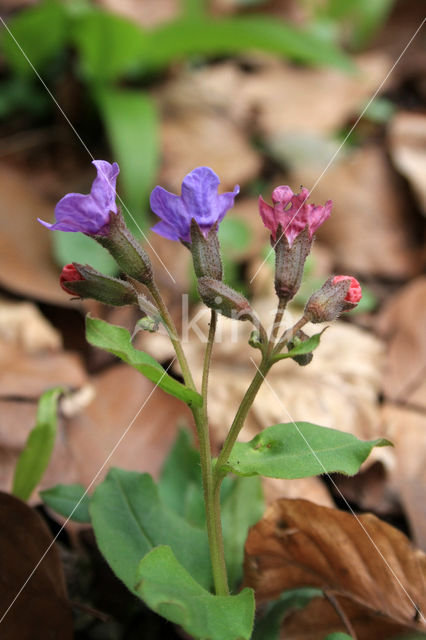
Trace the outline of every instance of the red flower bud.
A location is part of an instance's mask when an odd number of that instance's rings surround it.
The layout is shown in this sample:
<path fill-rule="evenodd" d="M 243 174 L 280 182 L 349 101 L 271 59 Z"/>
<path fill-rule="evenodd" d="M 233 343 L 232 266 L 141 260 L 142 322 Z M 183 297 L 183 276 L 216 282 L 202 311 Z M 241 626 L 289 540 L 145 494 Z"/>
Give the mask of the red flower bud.
<path fill-rule="evenodd" d="M 346 301 L 355 305 L 361 300 L 362 296 L 362 292 L 361 287 L 358 281 L 352 276 L 338 275 L 333 278 L 333 284 L 345 280 L 349 279 L 351 282 L 349 289 L 345 298 Z M 343 309 L 343 311 L 347 311 L 354 307 L 350 307 L 346 309 Z"/>
<path fill-rule="evenodd" d="M 77 270 L 73 264 L 68 264 L 63 267 L 60 277 L 60 285 L 63 290 L 69 294 L 75 296 L 75 293 L 66 287 L 65 284 L 68 282 L 80 281 L 84 279 Z"/>

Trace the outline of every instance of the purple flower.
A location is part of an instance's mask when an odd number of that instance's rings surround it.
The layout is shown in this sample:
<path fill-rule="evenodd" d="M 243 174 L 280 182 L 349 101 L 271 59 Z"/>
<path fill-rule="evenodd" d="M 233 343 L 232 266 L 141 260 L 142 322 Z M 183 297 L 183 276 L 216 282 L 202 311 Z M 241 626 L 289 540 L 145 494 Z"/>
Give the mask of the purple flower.
<path fill-rule="evenodd" d="M 311 204 L 307 204 L 307 200 L 309 196 L 309 191 L 304 187 L 299 194 L 294 194 L 289 186 L 280 186 L 275 188 L 272 194 L 273 207 L 266 203 L 260 195 L 259 200 L 259 206 L 260 214 L 265 225 L 271 232 L 273 242 L 277 241 L 277 233 L 279 225 L 281 225 L 282 233 L 286 236 L 290 247 L 295 239 L 307 225 L 308 227 L 310 239 L 324 221 L 327 220 L 331 213 L 332 203 L 329 199 L 324 206 Z"/>
<path fill-rule="evenodd" d="M 80 232 L 90 235 L 105 235 L 108 231 L 109 226 L 110 212 L 117 213 L 116 198 L 116 180 L 119 173 L 119 167 L 117 163 L 110 164 L 109 162 L 101 160 L 95 160 L 91 163 L 97 168 L 97 176 L 93 182 L 90 194 L 69 193 L 62 198 L 55 207 L 55 213 L 56 223 L 50 224 L 38 219 L 45 226 L 51 229 L 69 232 Z"/>
<path fill-rule="evenodd" d="M 195 219 L 205 236 L 215 223 L 219 223 L 223 218 L 228 210 L 234 206 L 234 198 L 239 192 L 239 185 L 235 186 L 234 191 L 221 194 L 217 192 L 220 181 L 215 172 L 208 167 L 198 167 L 186 176 L 182 183 L 182 195 L 178 196 L 167 191 L 159 186 L 155 187 L 151 194 L 150 201 L 151 209 L 161 220 L 151 230 L 168 239 L 190 243 L 191 241 L 190 233 L 191 219 Z"/>

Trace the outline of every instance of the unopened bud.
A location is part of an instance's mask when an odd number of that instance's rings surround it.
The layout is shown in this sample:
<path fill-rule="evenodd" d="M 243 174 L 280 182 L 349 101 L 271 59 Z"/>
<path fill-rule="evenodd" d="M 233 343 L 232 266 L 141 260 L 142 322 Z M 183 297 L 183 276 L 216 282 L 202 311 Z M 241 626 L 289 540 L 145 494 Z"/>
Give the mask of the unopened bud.
<path fill-rule="evenodd" d="M 250 335 L 249 339 L 248 344 L 254 348 L 261 349 L 262 351 L 263 345 L 261 340 L 261 336 L 259 330 L 253 330 Z"/>
<path fill-rule="evenodd" d="M 222 280 L 223 274 L 219 242 L 217 232 L 217 223 L 212 227 L 206 237 L 203 233 L 195 219 L 191 219 L 191 244 L 189 247 L 192 255 L 195 273 L 197 278 L 208 277 L 218 280 Z"/>
<path fill-rule="evenodd" d="M 223 315 L 227 317 L 239 320 L 253 320 L 253 311 L 248 301 L 244 296 L 222 282 L 208 277 L 203 277 L 198 280 L 198 292 L 203 302 L 210 308 L 216 310 Z"/>
<path fill-rule="evenodd" d="M 274 246 L 275 252 L 275 288 L 278 299 L 287 301 L 291 300 L 300 288 L 305 263 L 306 259 L 309 254 L 313 241 L 309 234 L 308 226 L 295 238 L 291 246 L 286 236 L 282 231 L 280 225 L 278 233 L 278 240 Z"/>
<path fill-rule="evenodd" d="M 310 297 L 305 308 L 304 315 L 310 322 L 317 323 L 334 320 L 342 311 L 349 311 L 355 307 L 361 297 L 361 289 L 359 284 L 352 276 L 336 277 L 332 276 L 325 282 L 323 286 Z M 352 294 L 349 293 L 351 289 L 356 290 L 356 294 L 353 298 L 356 302 L 351 300 Z"/>
<path fill-rule="evenodd" d="M 128 283 L 119 279 L 104 275 L 90 266 L 75 263 L 64 266 L 60 278 L 60 285 L 65 291 L 82 299 L 89 298 L 113 306 L 120 306 L 132 304 L 137 304 L 137 294 L 133 287 Z"/>
<path fill-rule="evenodd" d="M 148 255 L 142 248 L 139 243 L 127 227 L 120 211 L 115 214 L 111 214 L 108 235 L 97 235 L 93 236 L 99 243 L 108 250 L 124 273 L 144 284 L 148 284 L 152 282 L 152 266 Z"/>

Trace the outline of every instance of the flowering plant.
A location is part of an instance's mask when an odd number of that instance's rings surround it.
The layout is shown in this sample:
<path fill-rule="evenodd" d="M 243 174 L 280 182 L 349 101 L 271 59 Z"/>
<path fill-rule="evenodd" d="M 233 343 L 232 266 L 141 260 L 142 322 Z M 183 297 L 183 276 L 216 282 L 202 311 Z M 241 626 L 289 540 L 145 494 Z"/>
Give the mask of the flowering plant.
<path fill-rule="evenodd" d="M 119 166 L 96 160 L 97 175 L 89 195 L 67 194 L 56 207 L 57 222 L 48 227 L 70 232 L 83 231 L 109 250 L 124 274 L 119 278 L 108 277 L 87 265 L 65 265 L 59 282 L 66 292 L 80 298 L 88 297 L 113 305 L 134 304 L 142 314 L 137 326 L 154 332 L 161 323 L 166 328 L 180 365 L 183 383 L 172 377 L 153 357 L 133 347 L 130 333 L 125 329 L 88 316 L 86 321 L 87 339 L 93 345 L 114 354 L 191 408 L 198 438 L 198 451 L 182 433 L 170 456 L 158 486 L 148 474 L 113 469 L 90 498 L 84 493 L 76 502 L 86 501 L 100 550 L 118 577 L 153 610 L 180 626 L 193 638 L 217 640 L 248 640 L 252 634 L 255 606 L 254 593 L 249 587 L 239 590 L 242 572 L 243 545 L 248 529 L 259 517 L 254 483 L 260 475 L 278 478 L 301 478 L 329 472 L 355 474 L 373 447 L 388 444 L 383 440 L 365 442 L 345 433 L 305 422 L 271 425 L 250 442 L 236 442 L 257 393 L 270 369 L 289 357 L 301 365 L 307 365 L 320 342 L 321 332 L 309 337 L 301 329 L 310 321 L 314 323 L 334 320 L 340 313 L 352 310 L 362 297 L 359 283 L 351 276 L 333 276 L 309 299 L 301 316 L 293 326 L 282 328 L 284 308 L 300 287 L 305 260 L 310 250 L 315 232 L 331 214 L 331 200 L 323 206 L 307 204 L 308 192 L 304 189 L 297 196 L 286 186 L 277 187 L 272 194 L 273 208 L 260 198 L 260 214 L 271 235 L 271 243 L 276 254 L 275 271 L 277 307 L 273 326 L 269 336 L 247 298 L 224 283 L 217 228 L 239 192 L 238 186 L 230 193 L 218 194 L 219 178 L 207 167 L 197 168 L 184 178 L 181 197 L 156 186 L 151 196 L 151 208 L 161 219 L 152 230 L 171 240 L 182 242 L 191 251 L 200 298 L 211 311 L 201 387 L 197 389 L 176 327 L 157 285 L 149 257 L 128 230 L 115 203 L 115 184 Z M 209 373 L 218 313 L 235 320 L 254 324 L 249 344 L 261 352 L 260 364 L 240 404 L 217 459 L 212 458 L 207 405 Z M 241 483 L 250 487 L 248 517 L 234 520 L 221 487 L 228 482 L 227 495 L 233 492 L 233 500 L 247 500 L 240 491 Z M 204 511 L 185 508 L 191 486 Z M 300 456 L 300 438 L 310 443 L 311 456 Z M 230 532 L 238 532 L 238 545 L 229 543 Z M 222 509 L 232 524 L 223 528 Z"/>

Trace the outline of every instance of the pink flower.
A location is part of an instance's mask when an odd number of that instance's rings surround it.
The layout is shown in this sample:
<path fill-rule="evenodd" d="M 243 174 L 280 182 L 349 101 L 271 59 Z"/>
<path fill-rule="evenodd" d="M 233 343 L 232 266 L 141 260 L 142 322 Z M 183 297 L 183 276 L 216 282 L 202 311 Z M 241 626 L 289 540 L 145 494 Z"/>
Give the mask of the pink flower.
<path fill-rule="evenodd" d="M 345 300 L 346 301 L 354 305 L 358 304 L 362 297 L 362 292 L 361 287 L 358 281 L 352 276 L 338 275 L 333 278 L 333 284 L 337 283 L 344 280 L 350 280 L 351 282 Z M 354 307 L 344 308 L 343 311 L 347 311 Z"/>
<path fill-rule="evenodd" d="M 275 188 L 272 194 L 273 207 L 266 203 L 260 195 L 259 200 L 259 206 L 260 214 L 265 225 L 271 232 L 273 243 L 279 239 L 278 228 L 281 224 L 282 233 L 286 236 L 290 247 L 295 239 L 307 225 L 310 239 L 324 221 L 330 216 L 332 204 L 330 200 L 326 202 L 324 206 L 311 204 L 307 204 L 307 200 L 309 196 L 309 191 L 304 187 L 299 194 L 294 194 L 289 186 L 280 186 Z"/>

